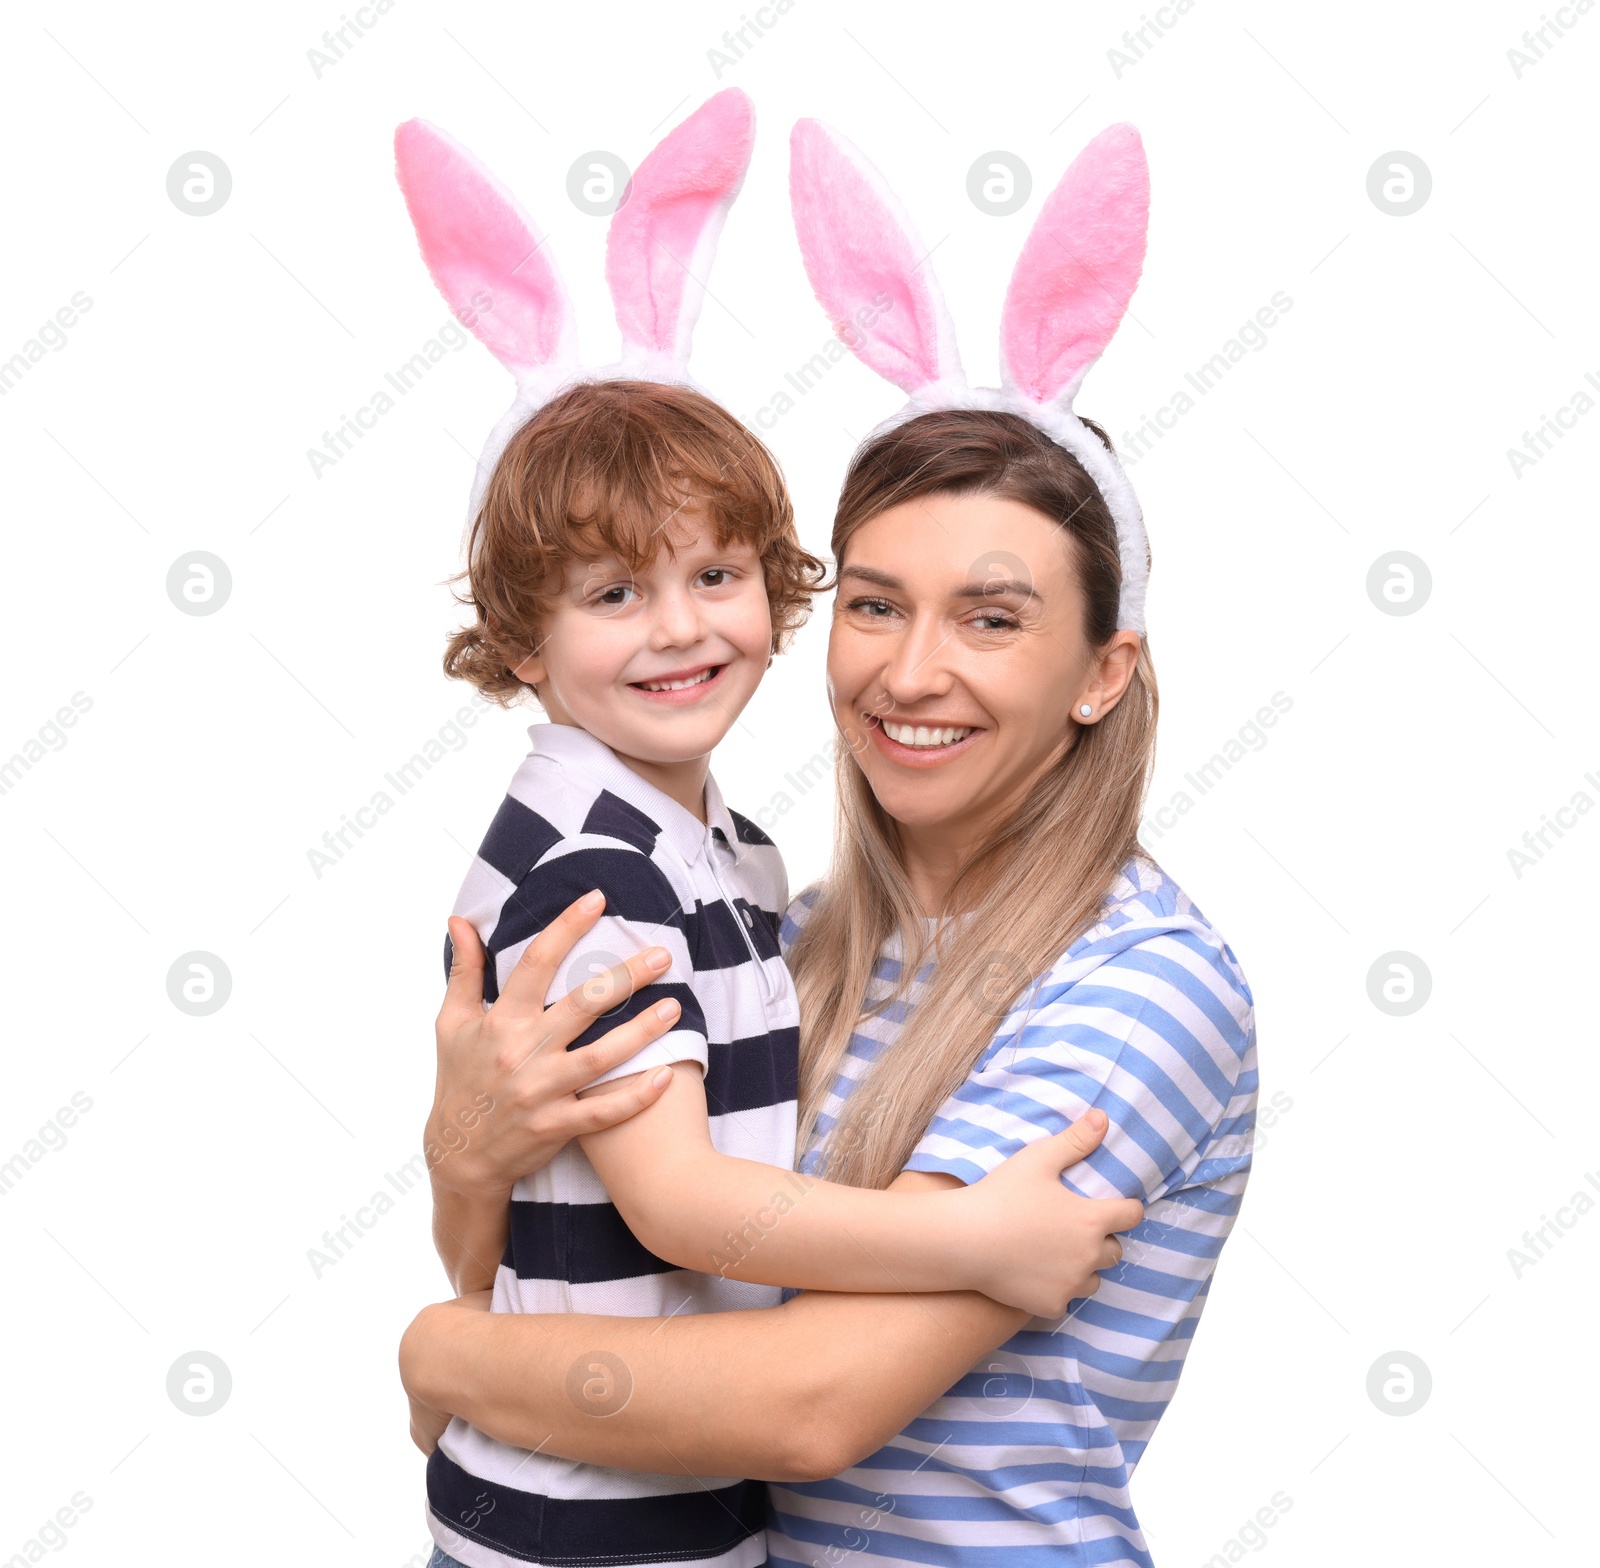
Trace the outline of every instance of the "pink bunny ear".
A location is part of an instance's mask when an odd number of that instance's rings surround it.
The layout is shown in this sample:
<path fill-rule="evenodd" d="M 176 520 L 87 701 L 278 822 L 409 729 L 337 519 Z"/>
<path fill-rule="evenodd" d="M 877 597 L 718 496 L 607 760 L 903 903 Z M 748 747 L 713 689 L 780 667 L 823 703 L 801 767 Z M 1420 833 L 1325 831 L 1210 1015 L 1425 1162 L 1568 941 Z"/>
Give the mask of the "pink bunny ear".
<path fill-rule="evenodd" d="M 927 253 L 901 205 L 873 165 L 847 139 L 813 118 L 797 121 L 791 135 L 791 203 L 805 269 L 814 290 L 843 342 L 869 367 L 911 395 L 934 383 L 963 381 L 951 320 L 926 258 Z"/>
<path fill-rule="evenodd" d="M 1133 124 L 1121 123 L 1106 128 L 1081 151 L 1046 202 L 1019 256 L 1002 309 L 1001 351 L 1004 385 L 1042 403 L 1060 399 L 1069 407 L 1086 372 L 1103 351 L 1122 320 L 1141 273 L 1146 247 L 1149 198 L 1148 169 L 1140 136 Z"/>
<path fill-rule="evenodd" d="M 512 196 L 473 155 L 438 128 L 419 118 L 401 124 L 394 135 L 397 175 L 427 267 L 454 314 L 523 382 L 550 366 L 563 367 L 575 359 L 573 316 L 568 298 L 537 228 Z"/>
<path fill-rule="evenodd" d="M 751 155 L 754 131 L 753 103 L 743 91 L 732 87 L 714 95 L 663 139 L 637 167 L 608 232 L 606 271 L 623 340 L 623 364 L 636 369 L 682 371 L 688 358 L 693 330 L 704 302 L 705 282 L 727 214 L 741 187 Z"/>

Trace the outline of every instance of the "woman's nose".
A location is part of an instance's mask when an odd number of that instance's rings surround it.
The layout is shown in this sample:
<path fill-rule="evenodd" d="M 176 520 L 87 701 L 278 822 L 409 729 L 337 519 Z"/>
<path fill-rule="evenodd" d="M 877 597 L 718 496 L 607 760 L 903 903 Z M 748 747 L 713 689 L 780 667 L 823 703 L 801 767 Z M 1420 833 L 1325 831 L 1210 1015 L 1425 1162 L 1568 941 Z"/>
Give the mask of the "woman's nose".
<path fill-rule="evenodd" d="M 935 618 L 914 618 L 897 639 L 882 674 L 883 687 L 897 703 L 909 703 L 922 696 L 936 694 L 948 688 L 949 674 L 942 654 L 951 634 Z"/>

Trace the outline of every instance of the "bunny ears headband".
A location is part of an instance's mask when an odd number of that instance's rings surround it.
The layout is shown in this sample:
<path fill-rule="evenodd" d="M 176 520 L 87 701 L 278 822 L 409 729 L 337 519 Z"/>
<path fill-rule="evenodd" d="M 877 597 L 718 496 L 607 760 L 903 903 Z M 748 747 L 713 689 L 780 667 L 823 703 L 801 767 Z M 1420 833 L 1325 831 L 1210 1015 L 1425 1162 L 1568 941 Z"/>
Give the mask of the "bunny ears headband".
<path fill-rule="evenodd" d="M 745 93 L 731 87 L 713 96 L 662 140 L 636 169 L 608 227 L 606 275 L 622 337 L 621 360 L 588 372 L 579 366 L 573 310 L 543 236 L 512 195 L 468 151 L 439 129 L 418 118 L 402 123 L 395 135 L 397 174 L 428 270 L 456 316 L 512 372 L 517 395 L 483 447 L 469 506 L 468 526 L 477 515 L 490 476 L 510 439 L 535 411 L 566 386 L 580 379 L 619 377 L 692 384 L 686 370 L 692 334 L 703 303 L 707 275 L 726 216 L 742 185 L 754 140 L 753 106 Z"/>
<path fill-rule="evenodd" d="M 1072 403 L 1085 375 L 1116 332 L 1136 286 L 1145 256 L 1149 195 L 1148 172 L 1140 136 L 1130 123 L 1109 126 L 1083 149 L 1045 203 L 1021 252 L 1005 298 L 1001 326 L 1001 388 L 969 387 L 957 354 L 953 326 L 921 242 L 898 200 L 871 163 L 848 140 L 813 118 L 797 122 L 791 136 L 791 197 L 802 256 L 812 287 L 846 345 L 868 366 L 910 395 L 902 409 L 874 429 L 873 436 L 930 409 L 994 408 L 1019 414 L 1072 453 L 1095 482 L 1117 526 L 1122 579 L 1117 626 L 1143 633 L 1148 564 L 1141 509 L 1119 461 L 1073 412 Z M 889 309 L 871 307 L 880 293 L 889 295 Z"/>
<path fill-rule="evenodd" d="M 1076 390 L 1119 326 L 1140 276 L 1145 250 L 1150 186 L 1142 144 L 1133 125 L 1112 125 L 1086 145 L 1048 198 L 1020 254 L 1002 308 L 1000 388 L 971 388 L 960 366 L 951 320 L 914 227 L 876 169 L 852 144 L 817 120 L 797 122 L 791 138 L 791 198 L 805 269 L 839 336 L 865 364 L 909 394 L 909 401 L 872 434 L 934 409 L 996 408 L 1020 414 L 1074 455 L 1094 481 L 1116 523 L 1122 572 L 1118 627 L 1143 632 L 1148 567 L 1141 509 L 1119 462 L 1072 411 Z M 717 240 L 749 166 L 754 108 L 741 90 L 717 92 L 659 143 L 635 171 L 608 231 L 606 273 L 623 339 L 618 363 L 586 372 L 578 361 L 572 308 L 540 232 L 510 193 L 465 149 L 424 120 L 408 120 L 395 133 L 397 173 L 426 264 L 453 312 L 515 376 L 516 396 L 483 448 L 469 506 L 468 526 L 478 513 L 490 475 L 513 434 L 546 402 L 574 380 L 618 376 L 691 385 L 686 362 Z"/>

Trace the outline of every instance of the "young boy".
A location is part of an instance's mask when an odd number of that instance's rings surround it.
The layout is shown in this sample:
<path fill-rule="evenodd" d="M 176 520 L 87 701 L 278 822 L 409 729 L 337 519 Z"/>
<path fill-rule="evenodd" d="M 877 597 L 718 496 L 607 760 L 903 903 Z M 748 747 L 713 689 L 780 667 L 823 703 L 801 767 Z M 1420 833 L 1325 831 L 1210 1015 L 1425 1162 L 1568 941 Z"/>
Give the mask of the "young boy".
<path fill-rule="evenodd" d="M 452 638 L 445 669 L 503 703 L 531 688 L 546 714 L 468 873 L 454 912 L 473 923 L 485 947 L 485 1001 L 491 1003 L 530 940 L 575 900 L 598 888 L 606 911 L 549 993 L 550 1003 L 644 947 L 665 949 L 666 968 L 573 1043 L 581 1045 L 665 1000 L 678 1008 L 671 1028 L 584 1093 L 666 1065 L 674 1076 L 663 1096 L 634 1117 L 578 1140 L 514 1186 L 493 1277 L 493 1311 L 653 1316 L 776 1305 L 781 1286 L 858 1291 L 973 1289 L 1057 1317 L 1051 1254 L 1057 1202 L 1071 1199 L 1054 1166 L 1024 1155 L 967 1189 L 913 1195 L 846 1188 L 793 1174 L 800 1018 L 776 936 L 788 895 L 779 851 L 749 820 L 725 807 L 708 761 L 805 615 L 824 564 L 800 548 L 784 483 L 765 447 L 720 407 L 675 384 L 615 380 L 578 384 L 546 405 L 513 437 L 492 476 L 476 526 L 468 596 L 477 618 Z M 765 1561 L 763 1484 L 739 1479 L 652 1475 L 591 1466 L 504 1445 L 456 1417 L 428 1461 L 429 1527 L 443 1554 L 470 1567 L 696 1564 L 754 1568 Z M 607 1367 L 576 1368 L 573 1395 L 606 1414 Z"/>

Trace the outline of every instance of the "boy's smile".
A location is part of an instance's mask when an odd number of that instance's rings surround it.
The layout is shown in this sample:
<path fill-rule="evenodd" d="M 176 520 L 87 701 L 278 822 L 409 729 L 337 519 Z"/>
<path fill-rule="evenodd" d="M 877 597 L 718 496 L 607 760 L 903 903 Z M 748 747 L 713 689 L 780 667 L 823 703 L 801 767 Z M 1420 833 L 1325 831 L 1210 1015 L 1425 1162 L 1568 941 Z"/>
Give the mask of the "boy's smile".
<path fill-rule="evenodd" d="M 514 672 L 533 686 L 551 721 L 583 728 L 610 747 L 624 763 L 702 819 L 704 783 L 710 755 L 753 695 L 772 655 L 772 621 L 761 557 L 751 545 L 733 540 L 719 548 L 709 512 L 700 504 L 680 511 L 665 531 L 655 558 L 635 570 L 613 555 L 568 562 L 559 589 L 543 612 L 540 645 Z"/>
<path fill-rule="evenodd" d="M 630 683 L 631 687 L 647 699 L 676 703 L 697 701 L 715 685 L 728 666 L 712 664 L 663 673 L 650 679 Z"/>

